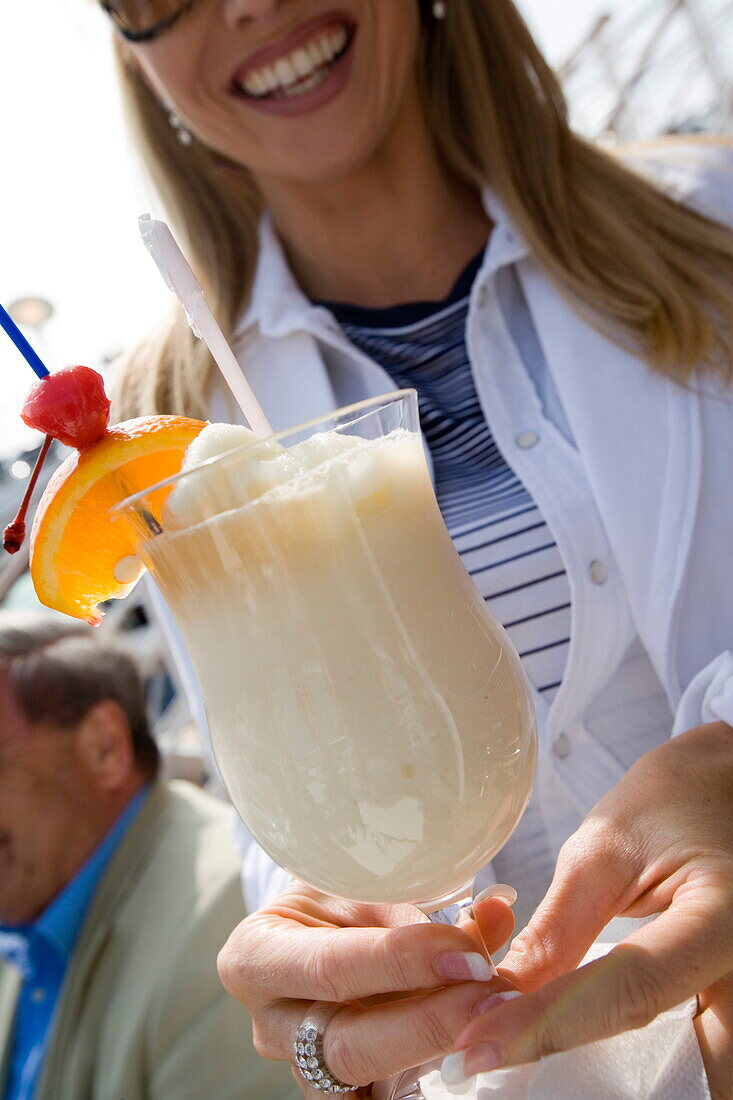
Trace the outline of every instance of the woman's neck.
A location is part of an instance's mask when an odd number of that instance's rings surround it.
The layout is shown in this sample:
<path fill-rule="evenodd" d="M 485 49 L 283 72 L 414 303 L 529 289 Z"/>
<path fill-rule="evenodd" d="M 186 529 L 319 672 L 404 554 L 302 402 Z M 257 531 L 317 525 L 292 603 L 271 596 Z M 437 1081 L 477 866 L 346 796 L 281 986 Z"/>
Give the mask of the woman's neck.
<path fill-rule="evenodd" d="M 283 179 L 259 181 L 295 275 L 306 294 L 313 300 L 341 301 L 365 307 L 382 307 L 418 300 L 439 300 L 447 295 L 464 266 L 485 246 L 492 225 L 476 193 L 447 179 L 419 111 L 406 110 L 382 148 L 366 165 L 342 180 L 312 185 Z"/>

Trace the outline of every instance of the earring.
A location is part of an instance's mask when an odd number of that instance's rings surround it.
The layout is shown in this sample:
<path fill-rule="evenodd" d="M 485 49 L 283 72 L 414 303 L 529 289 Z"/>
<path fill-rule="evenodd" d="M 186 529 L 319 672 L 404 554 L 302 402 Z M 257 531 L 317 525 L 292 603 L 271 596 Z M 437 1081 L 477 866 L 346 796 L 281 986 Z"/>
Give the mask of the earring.
<path fill-rule="evenodd" d="M 434 0 L 432 7 L 432 11 L 433 15 L 436 20 L 442 20 L 446 18 L 447 10 L 447 6 L 445 0 Z"/>
<path fill-rule="evenodd" d="M 192 135 L 176 112 L 173 110 L 169 110 L 169 121 L 171 126 L 175 131 L 180 143 L 186 146 L 191 145 L 193 139 Z"/>

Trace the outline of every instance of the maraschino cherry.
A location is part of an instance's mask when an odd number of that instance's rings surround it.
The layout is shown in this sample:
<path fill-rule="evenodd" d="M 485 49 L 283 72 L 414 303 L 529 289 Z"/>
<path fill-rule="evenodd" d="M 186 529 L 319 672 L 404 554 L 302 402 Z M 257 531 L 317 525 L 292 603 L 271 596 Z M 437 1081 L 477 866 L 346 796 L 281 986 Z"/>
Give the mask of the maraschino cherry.
<path fill-rule="evenodd" d="M 20 416 L 28 426 L 44 433 L 46 438 L 37 458 L 25 495 L 15 518 L 3 531 L 3 548 L 10 554 L 16 553 L 24 542 L 26 531 L 25 519 L 32 494 L 53 439 L 57 439 L 68 446 L 83 450 L 99 440 L 105 433 L 109 424 L 110 402 L 106 395 L 102 375 L 88 367 L 80 365 L 60 370 L 41 379 L 30 390 Z"/>
<path fill-rule="evenodd" d="M 110 402 L 105 393 L 103 379 L 99 373 L 88 367 L 80 365 L 62 369 L 38 381 L 29 391 L 20 416 L 27 425 L 53 437 L 68 446 L 83 450 L 102 437 L 105 433 L 109 422 Z"/>

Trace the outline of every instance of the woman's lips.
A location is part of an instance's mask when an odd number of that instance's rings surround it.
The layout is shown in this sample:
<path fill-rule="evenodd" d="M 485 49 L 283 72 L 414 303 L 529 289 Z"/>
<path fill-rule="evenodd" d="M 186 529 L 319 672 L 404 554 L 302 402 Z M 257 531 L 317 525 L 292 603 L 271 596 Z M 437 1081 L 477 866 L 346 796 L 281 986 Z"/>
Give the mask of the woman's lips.
<path fill-rule="evenodd" d="M 348 73 L 356 26 L 334 12 L 303 25 L 278 43 L 254 55 L 235 71 L 230 92 L 247 101 L 249 105 L 280 114 L 298 114 L 320 105 L 339 91 Z"/>

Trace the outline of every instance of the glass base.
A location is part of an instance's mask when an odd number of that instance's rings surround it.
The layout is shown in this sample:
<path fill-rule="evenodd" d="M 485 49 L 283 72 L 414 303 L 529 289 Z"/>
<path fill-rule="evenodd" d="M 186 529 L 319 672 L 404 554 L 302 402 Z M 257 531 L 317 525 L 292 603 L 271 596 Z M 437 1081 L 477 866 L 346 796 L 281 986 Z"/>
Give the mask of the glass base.
<path fill-rule="evenodd" d="M 457 905 L 464 907 L 472 901 L 472 881 L 469 881 L 466 885 L 451 893 L 436 899 L 429 900 L 423 903 L 417 903 L 416 907 L 427 916 L 430 917 L 436 912 L 451 908 Z M 451 921 L 448 923 L 455 923 Z"/>

